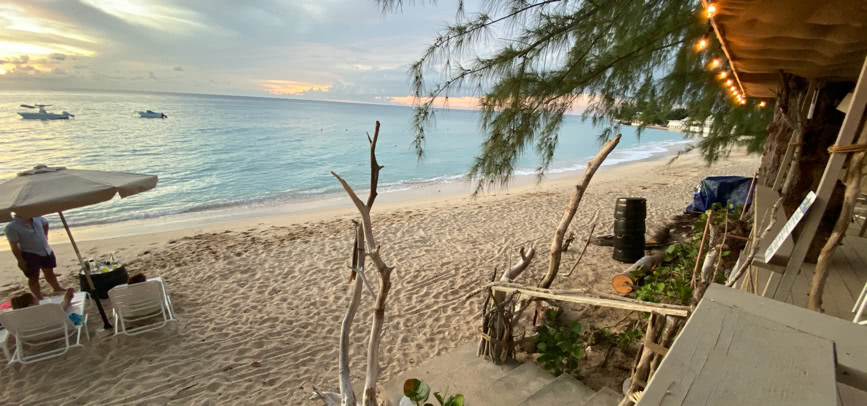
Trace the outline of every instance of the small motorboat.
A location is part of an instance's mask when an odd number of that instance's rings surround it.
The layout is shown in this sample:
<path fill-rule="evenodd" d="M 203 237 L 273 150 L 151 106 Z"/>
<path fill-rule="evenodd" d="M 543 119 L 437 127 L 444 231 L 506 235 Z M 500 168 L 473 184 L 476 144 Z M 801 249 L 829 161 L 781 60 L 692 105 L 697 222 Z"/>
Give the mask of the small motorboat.
<path fill-rule="evenodd" d="M 38 112 L 19 112 L 18 114 L 24 119 L 50 120 L 67 119 L 74 117 L 74 115 L 68 112 L 64 111 L 61 113 L 51 113 L 45 110 L 45 107 L 48 107 L 52 105 L 44 105 L 40 104 L 34 105 L 29 105 L 21 104 L 20 107 L 31 109 L 38 109 Z"/>
<path fill-rule="evenodd" d="M 148 110 L 144 111 L 139 111 L 140 118 L 166 118 L 168 117 L 164 113 L 152 111 L 153 110 Z"/>

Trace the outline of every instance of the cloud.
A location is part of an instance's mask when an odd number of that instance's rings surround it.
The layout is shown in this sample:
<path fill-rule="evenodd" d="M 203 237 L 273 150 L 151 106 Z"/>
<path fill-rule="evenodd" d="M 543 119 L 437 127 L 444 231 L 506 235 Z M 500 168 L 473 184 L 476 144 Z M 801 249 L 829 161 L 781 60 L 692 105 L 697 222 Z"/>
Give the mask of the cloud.
<path fill-rule="evenodd" d="M 408 95 L 406 69 L 420 54 L 442 24 L 454 18 L 454 2 L 408 7 L 401 13 L 383 15 L 373 1 L 343 0 L 321 0 L 310 2 L 211 0 L 70 0 L 59 3 L 38 1 L 14 1 L 0 4 L 0 88 L 21 89 L 53 89 L 144 90 L 213 93 L 256 96 L 275 95 L 283 97 L 384 103 L 395 95 Z M 188 70 L 196 74 L 170 74 Z M 66 74 L 49 75 L 53 69 Z"/>
<path fill-rule="evenodd" d="M 299 95 L 309 91 L 328 92 L 332 86 L 291 80 L 267 80 L 262 83 L 265 92 L 274 95 Z"/>

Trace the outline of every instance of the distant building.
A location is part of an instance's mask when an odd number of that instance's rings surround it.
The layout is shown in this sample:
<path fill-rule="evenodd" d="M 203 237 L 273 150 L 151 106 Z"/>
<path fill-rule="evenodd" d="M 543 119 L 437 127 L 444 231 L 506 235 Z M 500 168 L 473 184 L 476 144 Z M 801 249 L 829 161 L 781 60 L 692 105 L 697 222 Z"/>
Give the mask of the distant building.
<path fill-rule="evenodd" d="M 681 131 L 684 127 L 684 120 L 669 120 L 667 126 L 670 130 L 677 131 Z"/>
<path fill-rule="evenodd" d="M 668 129 L 672 131 L 677 131 L 693 135 L 704 137 L 709 136 L 711 126 L 713 121 L 711 117 L 707 118 L 704 123 L 698 122 L 687 117 L 681 120 L 668 120 Z"/>

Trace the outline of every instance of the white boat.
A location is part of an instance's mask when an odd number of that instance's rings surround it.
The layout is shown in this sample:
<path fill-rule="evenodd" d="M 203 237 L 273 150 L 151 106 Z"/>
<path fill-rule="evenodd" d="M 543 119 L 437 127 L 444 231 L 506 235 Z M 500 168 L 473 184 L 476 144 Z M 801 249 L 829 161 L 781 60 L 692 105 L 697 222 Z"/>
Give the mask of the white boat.
<path fill-rule="evenodd" d="M 140 118 L 166 118 L 168 117 L 164 113 L 149 110 L 145 111 L 139 111 Z"/>
<path fill-rule="evenodd" d="M 64 111 L 61 113 L 51 113 L 46 111 L 45 108 L 52 105 L 25 105 L 23 104 L 19 106 L 30 109 L 38 109 L 38 112 L 19 112 L 18 114 L 24 119 L 50 120 L 67 119 L 74 117 L 74 115 L 68 112 Z"/>

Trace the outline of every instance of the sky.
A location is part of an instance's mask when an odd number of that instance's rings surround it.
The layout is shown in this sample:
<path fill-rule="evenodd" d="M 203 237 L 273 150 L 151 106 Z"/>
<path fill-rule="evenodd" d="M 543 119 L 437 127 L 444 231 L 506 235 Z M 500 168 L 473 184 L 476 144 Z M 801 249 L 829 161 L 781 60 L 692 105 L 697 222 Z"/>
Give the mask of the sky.
<path fill-rule="evenodd" d="M 373 0 L 0 0 L 0 90 L 38 89 L 43 90 L 83 89 L 156 91 L 278 97 L 371 103 L 404 104 L 411 103 L 406 71 L 445 24 L 454 22 L 457 0 L 421 1 L 398 12 L 383 13 Z"/>

